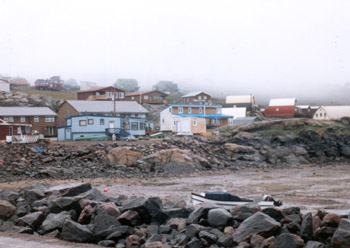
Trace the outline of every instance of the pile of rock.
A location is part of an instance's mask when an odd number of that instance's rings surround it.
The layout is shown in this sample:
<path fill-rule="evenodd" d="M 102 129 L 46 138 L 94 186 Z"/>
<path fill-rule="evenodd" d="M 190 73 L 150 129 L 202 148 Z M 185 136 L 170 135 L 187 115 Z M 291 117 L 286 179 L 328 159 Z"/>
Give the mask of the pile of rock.
<path fill-rule="evenodd" d="M 163 140 L 163 142 L 148 143 L 110 144 L 101 143 L 82 147 L 74 147 L 69 145 L 27 144 L 15 144 L 11 145 L 1 144 L 0 165 L 1 172 L 0 179 L 5 181 L 32 178 L 76 179 L 81 178 L 112 177 L 147 177 L 176 175 L 210 170 L 229 169 L 236 170 L 248 167 L 260 168 L 258 167 L 279 166 L 314 163 L 350 162 L 350 136 L 327 133 L 320 133 L 308 130 L 301 130 L 297 136 L 275 136 L 267 137 L 242 131 L 230 137 L 219 137 L 209 140 L 204 137 L 177 138 L 171 137 Z M 35 146 L 39 146 L 41 150 L 36 149 Z"/>
<path fill-rule="evenodd" d="M 4 190 L 0 192 L 0 231 L 14 231 L 21 233 L 37 234 L 57 237 L 64 240 L 76 242 L 96 243 L 105 247 L 140 247 L 151 248 L 174 247 L 187 247 L 191 248 L 200 247 L 263 247 L 279 248 L 298 247 L 316 248 L 327 247 L 349 247 L 350 239 L 350 221 L 347 216 L 341 216 L 320 211 L 314 216 L 310 213 L 303 215 L 297 207 L 283 209 L 271 208 L 261 209 L 257 204 L 253 203 L 246 205 L 225 209 L 214 206 L 204 205 L 194 209 L 190 207 L 164 208 L 160 199 L 156 197 L 146 199 L 142 197 L 126 199 L 122 202 L 118 199 L 107 197 L 87 183 L 77 183 L 55 186 L 39 184 L 18 190 Z"/>
<path fill-rule="evenodd" d="M 44 96 L 36 94 L 32 94 L 30 95 L 23 92 L 0 92 L 0 106 L 15 106 L 36 107 L 48 107 L 57 112 L 58 106 L 62 104 L 64 100 L 56 99 L 50 96 Z"/>

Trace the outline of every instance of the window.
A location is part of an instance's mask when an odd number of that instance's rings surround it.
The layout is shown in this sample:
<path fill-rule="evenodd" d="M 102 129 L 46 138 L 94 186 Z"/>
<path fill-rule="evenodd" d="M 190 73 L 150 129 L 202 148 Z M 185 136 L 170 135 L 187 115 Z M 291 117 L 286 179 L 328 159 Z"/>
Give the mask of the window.
<path fill-rule="evenodd" d="M 172 112 L 172 108 L 170 106 L 169 110 L 170 114 Z"/>
<path fill-rule="evenodd" d="M 54 134 L 54 127 L 49 127 L 49 136 L 53 136 Z"/>
<path fill-rule="evenodd" d="M 105 123 L 104 119 L 100 119 L 100 125 L 104 125 Z"/>
<path fill-rule="evenodd" d="M 199 108 L 199 112 L 200 114 L 204 111 L 202 111 L 202 107 Z"/>
<path fill-rule="evenodd" d="M 25 122 L 25 116 L 21 116 L 20 119 L 21 122 Z"/>
<path fill-rule="evenodd" d="M 131 130 L 138 130 L 138 122 L 131 122 Z"/>
<path fill-rule="evenodd" d="M 89 125 L 93 125 L 94 124 L 94 120 L 92 119 L 88 119 L 88 123 Z"/>
<path fill-rule="evenodd" d="M 138 114 L 138 117 L 141 118 L 146 118 L 146 115 L 144 114 Z"/>
<path fill-rule="evenodd" d="M 214 126 L 215 124 L 215 119 L 212 119 L 211 122 Z"/>
<path fill-rule="evenodd" d="M 193 120 L 193 126 L 197 126 L 197 120 Z"/>
<path fill-rule="evenodd" d="M 134 96 L 132 96 L 132 100 L 134 100 Z"/>
<path fill-rule="evenodd" d="M 130 125 L 129 122 L 123 122 L 123 129 L 128 130 L 130 129 Z"/>
<path fill-rule="evenodd" d="M 86 126 L 86 120 L 80 120 L 79 122 L 79 126 Z"/>
<path fill-rule="evenodd" d="M 106 92 L 107 98 L 112 98 L 113 95 L 112 92 Z"/>
<path fill-rule="evenodd" d="M 318 117 L 318 114 L 316 114 L 316 117 Z"/>
<path fill-rule="evenodd" d="M 131 114 L 130 117 L 135 117 L 135 114 Z"/>
<path fill-rule="evenodd" d="M 324 117 L 326 117 L 326 113 L 324 113 Z"/>
<path fill-rule="evenodd" d="M 191 107 L 188 107 L 188 114 L 191 114 Z"/>
<path fill-rule="evenodd" d="M 176 126 L 176 122 L 174 120 L 173 125 Z"/>
<path fill-rule="evenodd" d="M 320 113 L 320 117 L 322 117 L 322 113 Z"/>
<path fill-rule="evenodd" d="M 144 95 L 144 99 L 147 100 L 148 100 L 148 96 L 146 95 Z"/>
<path fill-rule="evenodd" d="M 216 114 L 221 114 L 221 109 L 220 108 L 216 108 Z"/>
<path fill-rule="evenodd" d="M 140 130 L 144 130 L 145 128 L 145 123 L 140 123 Z"/>
<path fill-rule="evenodd" d="M 34 122 L 39 122 L 39 116 L 34 116 Z"/>
<path fill-rule="evenodd" d="M 228 123 L 229 125 L 233 125 L 233 118 L 229 118 L 228 121 Z"/>
<path fill-rule="evenodd" d="M 25 131 L 26 133 L 30 133 L 30 126 L 26 126 L 25 129 Z"/>
<path fill-rule="evenodd" d="M 124 98 L 124 92 L 119 92 L 119 98 Z"/>
<path fill-rule="evenodd" d="M 13 116 L 9 116 L 11 117 L 8 117 L 8 122 L 14 122 L 14 120 Z"/>
<path fill-rule="evenodd" d="M 7 122 L 9 122 L 9 118 L 8 117 L 4 117 L 4 121 Z"/>
<path fill-rule="evenodd" d="M 183 113 L 183 107 L 179 107 L 178 109 L 178 113 Z"/>
<path fill-rule="evenodd" d="M 118 97 L 118 92 L 115 92 L 114 95 L 117 100 Z"/>
<path fill-rule="evenodd" d="M 54 117 L 52 116 L 46 116 L 45 118 L 45 122 L 54 122 Z"/>
<path fill-rule="evenodd" d="M 207 99 L 207 96 L 203 96 L 203 99 Z"/>
<path fill-rule="evenodd" d="M 17 127 L 17 134 L 21 134 L 22 132 L 21 127 Z"/>
<path fill-rule="evenodd" d="M 279 108 L 276 108 L 276 112 L 280 111 L 279 110 Z"/>
<path fill-rule="evenodd" d="M 198 96 L 198 99 L 201 100 L 201 96 Z"/>

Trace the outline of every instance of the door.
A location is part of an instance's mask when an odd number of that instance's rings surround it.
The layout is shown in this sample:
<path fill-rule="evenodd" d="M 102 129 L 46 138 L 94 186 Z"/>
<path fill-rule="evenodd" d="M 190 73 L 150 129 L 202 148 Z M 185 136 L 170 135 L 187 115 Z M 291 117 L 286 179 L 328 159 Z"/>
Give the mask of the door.
<path fill-rule="evenodd" d="M 116 126 L 114 126 L 114 121 L 109 121 L 109 128 L 113 128 L 112 129 Z"/>
<path fill-rule="evenodd" d="M 53 136 L 54 134 L 54 127 L 49 127 L 49 136 Z"/>
<path fill-rule="evenodd" d="M 71 128 L 66 128 L 65 131 L 65 140 L 71 140 Z"/>
<path fill-rule="evenodd" d="M 189 120 L 185 120 L 181 122 L 181 132 L 185 133 L 189 133 L 190 131 L 190 129 Z"/>
<path fill-rule="evenodd" d="M 176 126 L 176 132 L 180 132 L 180 122 L 178 121 L 175 122 Z"/>
<path fill-rule="evenodd" d="M 9 129 L 9 136 L 13 136 L 13 126 L 10 126 Z"/>

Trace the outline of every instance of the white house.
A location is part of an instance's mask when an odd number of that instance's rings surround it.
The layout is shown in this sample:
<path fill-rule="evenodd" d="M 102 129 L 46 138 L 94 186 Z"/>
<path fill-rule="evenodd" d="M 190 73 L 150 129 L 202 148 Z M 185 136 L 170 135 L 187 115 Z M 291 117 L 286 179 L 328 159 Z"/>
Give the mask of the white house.
<path fill-rule="evenodd" d="M 271 99 L 269 103 L 269 106 L 295 106 L 297 102 L 296 98 L 284 98 L 282 99 Z"/>
<path fill-rule="evenodd" d="M 322 106 L 314 113 L 313 118 L 313 119 L 318 120 L 335 120 L 339 119 L 343 117 L 350 117 L 350 106 Z"/>
<path fill-rule="evenodd" d="M 0 79 L 0 92 L 4 91 L 5 92 L 10 92 L 10 83 L 8 81 Z"/>

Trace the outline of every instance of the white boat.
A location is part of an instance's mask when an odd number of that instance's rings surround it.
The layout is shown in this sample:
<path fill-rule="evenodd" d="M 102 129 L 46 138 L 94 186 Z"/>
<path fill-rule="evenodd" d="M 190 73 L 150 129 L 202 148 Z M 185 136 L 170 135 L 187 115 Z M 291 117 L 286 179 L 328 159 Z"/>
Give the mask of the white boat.
<path fill-rule="evenodd" d="M 196 205 L 204 203 L 209 203 L 224 207 L 240 206 L 243 205 L 250 203 L 256 203 L 261 207 L 271 207 L 283 205 L 280 201 L 275 201 L 272 197 L 268 196 L 263 198 L 266 199 L 270 199 L 268 200 L 254 200 L 246 199 L 235 196 L 232 195 L 226 192 L 204 192 L 206 193 L 201 193 L 199 194 L 195 193 L 191 193 L 192 205 Z"/>

